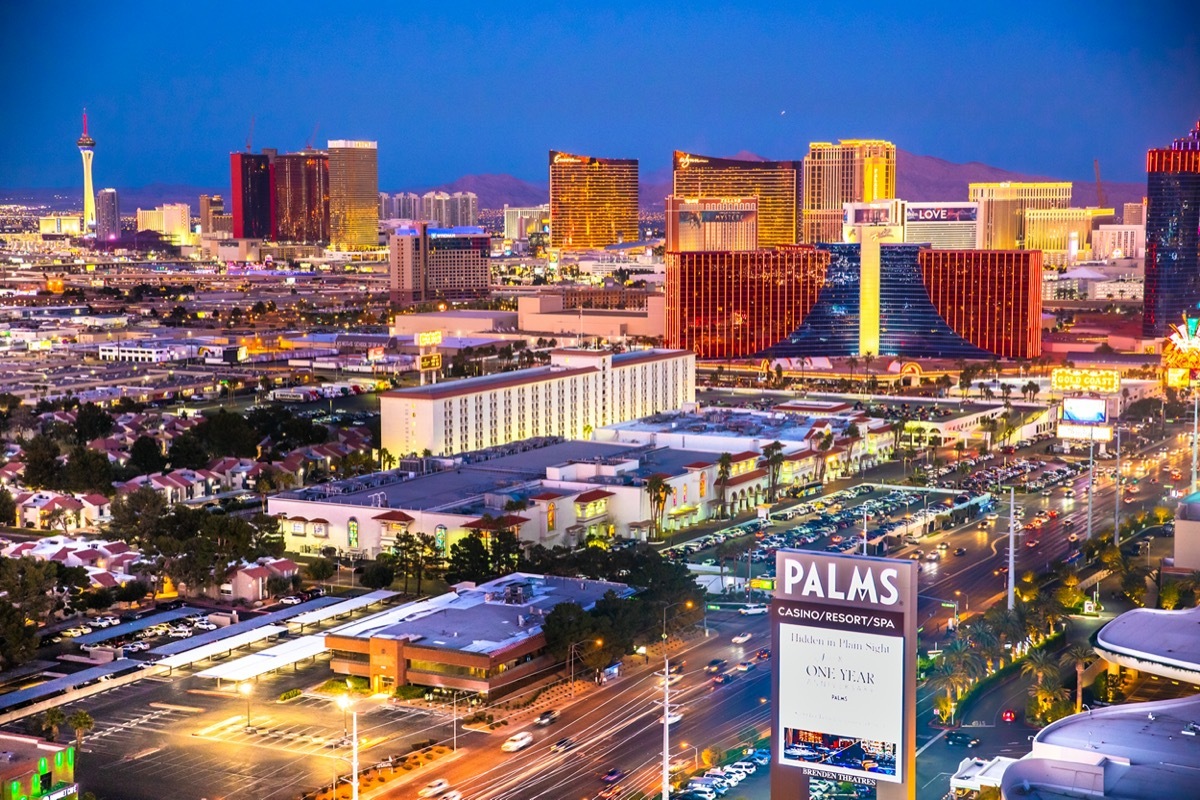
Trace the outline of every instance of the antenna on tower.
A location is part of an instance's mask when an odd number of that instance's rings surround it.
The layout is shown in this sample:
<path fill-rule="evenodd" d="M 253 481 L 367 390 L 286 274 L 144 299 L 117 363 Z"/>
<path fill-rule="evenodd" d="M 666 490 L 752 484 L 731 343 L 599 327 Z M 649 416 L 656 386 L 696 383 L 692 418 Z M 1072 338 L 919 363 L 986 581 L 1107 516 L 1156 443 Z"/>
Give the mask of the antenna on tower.
<path fill-rule="evenodd" d="M 82 115 L 83 131 L 83 135 L 86 137 L 88 134 L 88 125 L 86 107 L 84 107 Z"/>
<path fill-rule="evenodd" d="M 311 135 L 309 139 L 306 143 L 305 149 L 313 149 L 313 145 L 315 141 L 320 125 L 319 120 L 315 125 Z"/>
<path fill-rule="evenodd" d="M 1100 167 L 1098 159 L 1094 159 L 1094 168 L 1097 192 L 1097 208 L 1103 208 L 1107 205 L 1105 193 L 1102 185 Z"/>
<path fill-rule="evenodd" d="M 247 152 L 252 152 L 252 140 L 255 124 L 255 116 L 252 115 L 248 134 L 245 147 Z"/>

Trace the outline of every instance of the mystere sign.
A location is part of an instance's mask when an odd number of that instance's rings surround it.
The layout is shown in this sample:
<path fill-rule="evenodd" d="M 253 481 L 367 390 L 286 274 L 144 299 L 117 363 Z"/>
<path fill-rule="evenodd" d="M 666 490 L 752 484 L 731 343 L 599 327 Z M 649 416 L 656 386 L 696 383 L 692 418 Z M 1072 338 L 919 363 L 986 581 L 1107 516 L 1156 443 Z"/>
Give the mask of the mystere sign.
<path fill-rule="evenodd" d="M 912 561 L 784 550 L 777 553 L 776 592 L 772 605 L 774 707 L 772 796 L 805 799 L 837 794 L 845 783 L 854 786 L 855 797 L 891 800 L 915 797 L 915 706 L 917 567 Z"/>

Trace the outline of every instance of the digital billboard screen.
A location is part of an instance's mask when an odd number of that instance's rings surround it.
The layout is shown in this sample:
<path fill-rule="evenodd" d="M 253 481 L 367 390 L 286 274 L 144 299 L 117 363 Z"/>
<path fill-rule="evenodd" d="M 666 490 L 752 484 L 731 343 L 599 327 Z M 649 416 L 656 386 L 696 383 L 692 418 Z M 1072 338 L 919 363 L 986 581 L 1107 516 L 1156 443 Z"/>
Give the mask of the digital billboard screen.
<path fill-rule="evenodd" d="M 776 699 L 771 795 L 818 798 L 831 791 L 851 793 L 846 796 L 890 798 L 902 796 L 914 777 L 916 589 L 915 565 L 910 561 L 785 550 L 777 554 L 776 592 L 772 605 Z"/>
<path fill-rule="evenodd" d="M 921 206 L 910 203 L 905 209 L 906 222 L 976 222 L 978 209 L 976 205 L 961 206 L 944 205 L 934 206 Z"/>
<path fill-rule="evenodd" d="M 1097 398 L 1075 397 L 1069 397 L 1063 399 L 1062 408 L 1062 421 L 1070 423 L 1087 424 L 1101 424 L 1106 421 L 1107 405 L 1105 400 Z"/>

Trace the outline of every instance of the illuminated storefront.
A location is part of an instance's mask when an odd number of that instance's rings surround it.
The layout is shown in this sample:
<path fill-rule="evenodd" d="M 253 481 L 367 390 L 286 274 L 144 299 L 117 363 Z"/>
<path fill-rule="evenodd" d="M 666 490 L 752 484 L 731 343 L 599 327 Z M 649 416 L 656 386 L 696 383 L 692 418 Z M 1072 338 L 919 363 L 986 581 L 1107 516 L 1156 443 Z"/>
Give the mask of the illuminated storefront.
<path fill-rule="evenodd" d="M 549 151 L 551 247 L 570 250 L 595 249 L 622 242 L 633 242 L 639 240 L 638 211 L 638 161 L 634 159 L 611 159 Z"/>
<path fill-rule="evenodd" d="M 798 183 L 802 168 L 801 161 L 750 161 L 702 156 L 676 151 L 673 155 L 673 195 L 687 198 L 728 198 L 757 197 L 757 230 L 758 246 L 771 247 L 796 243 L 798 231 Z"/>

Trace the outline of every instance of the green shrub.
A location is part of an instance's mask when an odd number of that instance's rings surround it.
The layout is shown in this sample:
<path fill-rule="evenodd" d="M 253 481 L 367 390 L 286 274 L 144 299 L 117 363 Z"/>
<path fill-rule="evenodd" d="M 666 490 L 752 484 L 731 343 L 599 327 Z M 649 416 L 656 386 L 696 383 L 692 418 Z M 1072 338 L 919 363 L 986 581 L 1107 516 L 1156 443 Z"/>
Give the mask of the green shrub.
<path fill-rule="evenodd" d="M 406 685 L 397 688 L 393 694 L 398 699 L 411 700 L 423 698 L 427 690 L 423 687 L 412 685 Z"/>
<path fill-rule="evenodd" d="M 287 701 L 299 697 L 302 693 L 301 689 L 295 688 L 282 692 L 278 699 L 281 701 Z"/>

